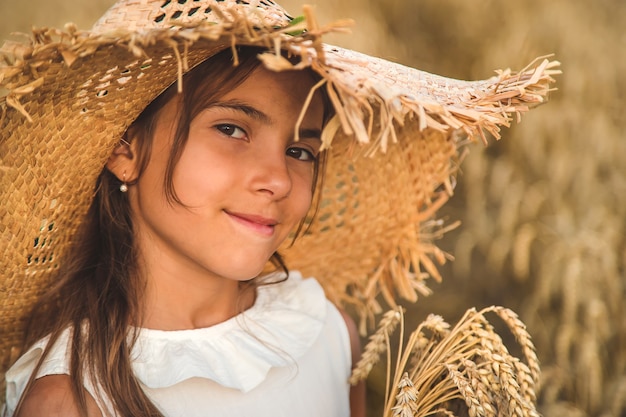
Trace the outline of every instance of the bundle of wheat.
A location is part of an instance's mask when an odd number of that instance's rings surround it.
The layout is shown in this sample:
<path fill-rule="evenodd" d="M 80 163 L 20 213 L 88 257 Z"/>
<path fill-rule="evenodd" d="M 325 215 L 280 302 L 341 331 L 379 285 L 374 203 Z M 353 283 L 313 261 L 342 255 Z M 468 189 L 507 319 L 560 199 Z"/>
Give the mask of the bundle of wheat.
<path fill-rule="evenodd" d="M 383 416 L 419 417 L 432 415 L 453 416 L 510 416 L 529 417 L 539 416 L 536 407 L 536 389 L 539 379 L 539 366 L 534 347 L 524 325 L 513 311 L 505 308 L 492 306 L 478 312 L 474 309 L 469 309 L 453 328 L 439 316 L 431 314 L 410 334 L 407 342 L 403 344 L 404 326 L 403 310 L 399 308 L 388 312 L 383 316 L 378 329 L 370 338 L 361 360 L 353 371 L 351 382 L 356 383 L 365 378 L 384 353 L 387 352 L 387 386 Z M 507 326 L 518 342 L 523 356 L 523 361 L 511 354 L 501 338 L 486 318 L 486 313 L 495 313 Z M 392 361 L 390 336 L 398 325 L 400 327 L 399 344 L 394 367 Z"/>

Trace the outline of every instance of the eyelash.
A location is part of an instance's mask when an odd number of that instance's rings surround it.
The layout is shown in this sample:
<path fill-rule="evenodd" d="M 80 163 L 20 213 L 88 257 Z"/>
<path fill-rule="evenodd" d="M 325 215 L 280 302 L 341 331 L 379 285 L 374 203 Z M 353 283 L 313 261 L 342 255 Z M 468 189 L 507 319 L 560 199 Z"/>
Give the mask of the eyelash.
<path fill-rule="evenodd" d="M 215 126 L 216 129 L 221 133 L 232 138 L 242 140 L 245 138 L 247 139 L 247 132 L 243 129 L 238 126 L 233 124 L 229 124 L 225 123 L 226 124 L 220 124 Z M 244 136 L 245 137 L 239 137 L 234 136 L 234 132 L 238 130 L 242 132 Z M 232 132 L 228 132 L 229 129 L 232 129 Z"/>
<path fill-rule="evenodd" d="M 240 140 L 247 140 L 247 133 L 245 130 L 234 124 L 225 123 L 216 125 L 215 128 L 221 133 L 229 137 Z M 295 159 L 307 162 L 313 162 L 317 160 L 317 156 L 309 150 L 303 147 L 291 147 L 286 150 L 286 154 L 291 157 Z M 237 137 L 233 134 L 238 130 L 243 133 L 244 137 Z M 302 154 L 306 155 L 306 159 L 301 159 Z M 295 154 L 294 152 L 300 152 L 300 154 Z"/>
<path fill-rule="evenodd" d="M 302 147 L 291 147 L 286 150 L 287 155 L 299 160 L 307 162 L 313 162 L 317 160 L 317 156 L 314 153 L 307 149 Z M 292 154 L 292 151 L 296 151 L 303 152 L 301 153 L 307 155 L 307 159 L 300 159 L 300 157 Z"/>

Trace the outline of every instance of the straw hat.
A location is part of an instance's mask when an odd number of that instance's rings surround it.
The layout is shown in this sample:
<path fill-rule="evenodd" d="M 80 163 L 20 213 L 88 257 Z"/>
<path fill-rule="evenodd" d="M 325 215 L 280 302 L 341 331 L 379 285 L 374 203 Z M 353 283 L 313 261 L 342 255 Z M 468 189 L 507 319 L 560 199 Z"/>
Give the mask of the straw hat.
<path fill-rule="evenodd" d="M 304 236 L 291 247 L 282 250 L 289 267 L 319 279 L 335 302 L 352 304 L 364 315 L 378 309 L 375 299 L 381 292 L 391 304 L 398 295 L 412 301 L 427 289 L 423 281 L 429 276 L 439 279 L 435 264 L 444 260 L 444 254 L 429 240 L 443 228 L 432 216 L 452 193 L 460 146 L 469 139 L 485 139 L 485 131 L 498 137 L 499 126 L 508 126 L 511 118 L 544 101 L 558 63 L 540 59 L 521 72 L 500 71 L 490 80 L 471 82 L 452 80 L 321 43 L 321 34 L 343 30 L 347 21 L 320 28 L 307 8 L 304 21 L 294 20 L 272 0 L 120 0 L 87 32 L 68 24 L 64 30 L 36 29 L 30 44 L 6 43 L 0 63 L 0 308 L 0 375 L 19 354 L 24 315 L 51 281 L 92 198 L 96 178 L 127 127 L 156 96 L 173 83 L 182 81 L 183 73 L 214 54 L 233 45 L 255 45 L 269 48 L 260 58 L 269 69 L 280 70 L 292 66 L 275 51 L 289 49 L 323 77 L 337 113 L 323 134 L 323 142 L 330 155 L 317 218 Z"/>

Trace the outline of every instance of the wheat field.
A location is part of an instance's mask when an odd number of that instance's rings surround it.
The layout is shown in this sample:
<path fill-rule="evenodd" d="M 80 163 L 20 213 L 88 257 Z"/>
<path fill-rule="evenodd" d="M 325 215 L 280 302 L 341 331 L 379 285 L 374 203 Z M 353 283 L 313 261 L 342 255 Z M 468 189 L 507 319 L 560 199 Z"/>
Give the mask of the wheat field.
<path fill-rule="evenodd" d="M 622 0 L 527 0 L 523 2 L 505 2 L 501 0 L 317 0 L 316 13 L 321 23 L 348 16 L 357 21 L 351 36 L 334 35 L 331 42 L 454 78 L 479 79 L 490 77 L 496 68 L 520 69 L 536 57 L 554 53 L 563 70 L 549 104 L 524 116 L 524 122 L 503 133 L 503 139 L 486 149 L 475 145 L 463 163 L 454 197 L 439 214 L 449 221 L 461 220 L 462 226 L 446 235 L 438 244 L 456 259 L 442 268 L 443 284 L 432 284 L 433 294 L 405 307 L 405 328 L 416 328 L 439 315 L 449 322 L 463 322 L 467 309 L 501 305 L 518 313 L 534 343 L 542 372 L 534 389 L 539 412 L 545 416 L 604 417 L 626 417 L 626 181 L 626 49 L 626 33 L 621 28 L 626 19 L 626 3 Z M 0 2 L 0 35 L 5 40 L 11 31 L 28 31 L 31 24 L 60 27 L 69 20 L 86 29 L 113 1 L 35 0 L 28 2 Z M 374 364 L 368 377 L 370 417 L 382 415 L 386 390 L 385 367 Z M 280 3 L 297 16 L 302 5 L 299 1 L 285 0 Z M 402 395 L 410 396 L 411 386 L 399 376 Z M 515 338 L 505 327 L 495 327 L 505 340 Z"/>

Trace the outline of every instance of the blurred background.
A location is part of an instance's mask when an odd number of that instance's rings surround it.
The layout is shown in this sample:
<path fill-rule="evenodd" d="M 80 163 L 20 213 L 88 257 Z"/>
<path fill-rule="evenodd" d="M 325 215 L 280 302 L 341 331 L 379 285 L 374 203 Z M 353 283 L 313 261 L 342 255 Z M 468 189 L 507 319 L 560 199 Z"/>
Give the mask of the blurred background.
<path fill-rule="evenodd" d="M 430 283 L 435 293 L 407 307 L 409 323 L 420 323 L 428 313 L 438 313 L 451 323 L 471 306 L 503 305 L 518 312 L 533 337 L 542 363 L 543 379 L 539 400 L 541 412 L 546 416 L 626 417 L 626 182 L 626 30 L 626 2 L 622 0 L 528 0 L 517 2 L 490 0 L 316 0 L 317 14 L 320 24 L 349 16 L 357 21 L 352 34 L 335 36 L 328 41 L 456 79 L 481 79 L 490 77 L 497 68 L 521 69 L 538 56 L 554 53 L 563 70 L 549 104 L 524 116 L 524 123 L 503 132 L 503 139 L 483 150 L 481 144 L 474 146 L 463 164 L 455 195 L 440 214 L 450 222 L 461 219 L 463 225 L 438 242 L 457 259 L 443 268 L 444 283 Z M 61 27 L 70 20 L 85 30 L 114 2 L 110 0 L 33 0 L 26 2 L 0 1 L 0 38 L 7 39 L 13 31 L 29 32 L 31 25 Z M 384 388 L 384 370 L 376 368 L 368 380 L 370 416 L 379 416 Z M 280 3 L 295 16 L 301 14 L 300 0 L 284 0 Z"/>

